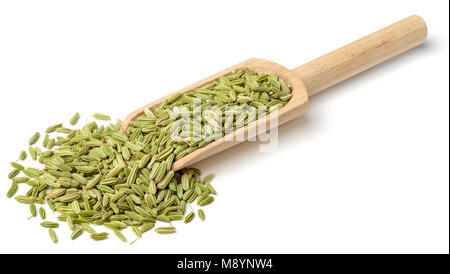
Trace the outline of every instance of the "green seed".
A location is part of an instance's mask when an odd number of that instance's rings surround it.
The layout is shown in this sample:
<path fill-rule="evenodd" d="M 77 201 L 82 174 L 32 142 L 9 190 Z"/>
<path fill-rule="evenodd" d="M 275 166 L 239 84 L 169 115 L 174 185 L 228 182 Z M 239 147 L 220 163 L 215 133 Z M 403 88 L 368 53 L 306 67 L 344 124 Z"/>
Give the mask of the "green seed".
<path fill-rule="evenodd" d="M 38 140 L 40 136 L 40 134 L 41 133 L 37 132 L 31 136 L 29 140 L 29 145 L 31 145 L 35 144 Z"/>
<path fill-rule="evenodd" d="M 55 231 L 51 228 L 49 228 L 48 231 L 49 235 L 51 239 L 54 243 L 57 243 L 58 239 Z"/>
<path fill-rule="evenodd" d="M 121 241 L 126 242 L 127 240 L 126 238 L 120 230 L 114 230 L 114 233 Z"/>
<path fill-rule="evenodd" d="M 10 164 L 13 168 L 21 171 L 25 170 L 24 166 L 21 165 L 15 162 L 11 162 Z"/>
<path fill-rule="evenodd" d="M 47 133 L 44 137 L 43 141 L 42 142 L 42 146 L 45 147 L 46 147 L 50 139 L 50 137 Z"/>
<path fill-rule="evenodd" d="M 146 232 L 150 230 L 154 227 L 155 223 L 148 222 L 150 223 L 146 223 L 141 226 L 140 226 L 139 230 L 140 228 L 141 233 L 142 233 Z"/>
<path fill-rule="evenodd" d="M 44 220 L 45 220 L 46 216 L 46 213 L 44 208 L 42 207 L 40 207 L 39 210 L 39 214 L 41 219 Z"/>
<path fill-rule="evenodd" d="M 36 217 L 37 213 L 37 210 L 35 204 L 30 204 L 29 208 L 30 210 L 31 215 L 32 217 Z"/>
<path fill-rule="evenodd" d="M 62 195 L 66 192 L 66 189 L 64 188 L 57 188 L 52 190 L 51 189 L 50 193 L 45 196 L 45 199 L 49 200 L 47 201 L 54 203 L 50 200 L 56 198 Z M 55 211 L 54 208 L 51 209 L 54 211 Z M 48 205 L 51 207 L 52 207 L 50 204 Z"/>
<path fill-rule="evenodd" d="M 203 210 L 201 209 L 199 209 L 198 212 L 199 219 L 203 221 L 205 220 L 205 214 Z"/>
<path fill-rule="evenodd" d="M 81 197 L 81 194 L 77 192 L 73 192 L 75 193 L 70 193 L 62 196 L 58 198 L 59 201 L 64 203 L 68 203 L 78 199 Z M 59 187 L 58 185 L 57 187 Z"/>
<path fill-rule="evenodd" d="M 73 200 L 75 201 L 72 201 L 71 206 L 75 214 L 79 214 L 81 213 L 81 209 L 79 204 L 77 200 Z"/>
<path fill-rule="evenodd" d="M 47 128 L 45 132 L 47 133 L 51 133 L 53 132 L 58 128 L 62 127 L 62 126 L 61 122 L 60 124 L 56 124 L 51 126 Z"/>
<path fill-rule="evenodd" d="M 109 234 L 105 232 L 100 232 L 102 233 L 93 233 L 89 236 L 94 240 L 96 241 L 105 240 L 108 236 Z"/>
<path fill-rule="evenodd" d="M 156 217 L 156 220 L 169 223 L 171 221 L 170 218 L 164 215 L 160 215 Z"/>
<path fill-rule="evenodd" d="M 33 199 L 29 197 L 25 196 L 15 196 L 17 197 L 13 197 L 20 203 L 27 204 L 31 204 L 33 201 Z"/>
<path fill-rule="evenodd" d="M 183 187 L 183 191 L 184 190 L 186 191 L 190 189 L 190 174 L 186 173 L 184 173 L 181 177 L 181 183 Z"/>
<path fill-rule="evenodd" d="M 25 183 L 29 181 L 31 179 L 28 177 L 16 177 L 12 179 L 13 182 L 20 183 Z"/>
<path fill-rule="evenodd" d="M 8 178 L 11 179 L 17 176 L 20 172 L 20 170 L 16 169 L 15 169 L 8 174 Z"/>
<path fill-rule="evenodd" d="M 137 238 L 141 238 L 142 234 L 142 232 L 138 227 L 134 226 L 132 226 L 132 230 L 134 234 L 135 234 Z"/>
<path fill-rule="evenodd" d="M 176 232 L 176 228 L 172 226 L 164 226 L 166 227 L 162 226 L 164 227 L 158 227 L 154 229 L 155 231 L 156 232 L 160 234 L 167 234 L 174 233 Z"/>
<path fill-rule="evenodd" d="M 18 184 L 16 182 L 12 182 L 11 186 L 7 193 L 7 197 L 10 198 L 13 196 L 14 196 L 18 189 Z"/>
<path fill-rule="evenodd" d="M 107 121 L 111 120 L 110 116 L 104 114 L 98 113 L 96 113 L 92 115 L 92 117 L 98 120 Z"/>
<path fill-rule="evenodd" d="M 188 223 L 192 221 L 195 216 L 194 212 L 192 210 L 185 218 L 184 223 Z"/>
<path fill-rule="evenodd" d="M 71 239 L 73 240 L 79 237 L 84 231 L 85 230 L 81 227 L 77 228 L 73 231 L 71 235 Z"/>
<path fill-rule="evenodd" d="M 56 209 L 54 202 L 51 200 L 47 200 L 47 203 L 51 210 L 54 212 Z"/>
<path fill-rule="evenodd" d="M 87 180 L 85 177 L 77 173 L 72 173 L 72 177 L 77 181 L 82 184 L 87 184 L 88 181 Z"/>
<path fill-rule="evenodd" d="M 71 216 L 67 216 L 66 220 L 64 221 L 66 221 L 69 228 L 69 229 L 74 230 L 76 229 L 76 227 L 73 221 L 73 218 Z"/>
<path fill-rule="evenodd" d="M 214 179 L 215 175 L 213 174 L 209 174 L 205 176 L 202 180 L 202 184 L 206 184 L 209 183 Z"/>
<path fill-rule="evenodd" d="M 95 231 L 89 224 L 85 223 L 81 223 L 80 225 L 88 232 L 92 234 L 93 234 L 97 233 Z"/>
<path fill-rule="evenodd" d="M 184 193 L 184 194 L 182 198 L 184 200 L 189 200 L 194 193 L 195 192 L 191 189 L 190 189 L 188 190 Z"/>
<path fill-rule="evenodd" d="M 170 212 L 172 213 L 168 215 L 168 219 L 169 217 L 170 221 L 174 221 L 183 220 L 184 216 L 183 218 L 183 215 L 176 213 Z"/>
<path fill-rule="evenodd" d="M 28 154 L 24 151 L 21 151 L 19 155 L 19 159 L 22 161 L 26 159 L 27 155 Z"/>
<path fill-rule="evenodd" d="M 19 182 L 31 187 L 25 195 L 14 196 L 18 202 L 31 205 L 47 202 L 51 209 L 59 213 L 58 220 L 65 221 L 73 232 L 71 238 L 76 238 L 85 230 L 91 233 L 94 240 L 100 240 L 108 237 L 107 233 L 96 233 L 90 224 L 102 225 L 115 231 L 121 231 L 130 225 L 138 240 L 142 233 L 153 228 L 156 221 L 171 222 L 184 219 L 187 223 L 195 217 L 193 211 L 184 218 L 187 203 L 197 202 L 200 207 L 212 202 L 217 191 L 210 185 L 214 175 L 210 174 L 201 178 L 201 172 L 193 168 L 187 168 L 175 172 L 171 170 L 173 162 L 222 137 L 229 130 L 234 130 L 245 125 L 259 117 L 248 108 L 266 107 L 267 114 L 272 109 L 283 107 L 291 97 L 290 87 L 276 75 L 255 72 L 249 69 L 243 69 L 221 77 L 217 80 L 184 94 L 177 93 L 152 109 L 144 109 L 142 115 L 129 122 L 127 130 L 121 131 L 121 121 L 115 121 L 101 126 L 94 122 L 88 122 L 77 129 L 64 128 L 62 124 L 53 125 L 47 129 L 42 143 L 47 150 L 43 152 L 37 147 L 29 147 L 30 157 L 39 161 L 43 165 L 39 169 L 13 165 L 14 170 L 7 176 L 14 181 L 6 196 L 11 197 L 16 193 Z M 224 110 L 230 106 L 232 115 L 223 117 L 212 110 L 215 108 Z M 158 233 L 173 233 L 176 229 L 172 226 L 155 228 Z M 102 120 L 110 120 L 109 116 L 97 113 L 94 118 Z M 69 122 L 73 125 L 79 120 L 80 115 L 76 113 Z M 52 138 L 47 134 L 55 131 L 66 135 Z M 199 219 L 204 220 L 204 212 L 198 210 Z M 193 123 L 182 117 L 194 117 Z M 26 177 L 17 177 L 22 170 Z M 199 105 L 194 106 L 194 99 L 199 101 Z M 44 226 L 55 226 L 44 222 Z M 122 235 L 115 233 L 122 240 Z"/>
<path fill-rule="evenodd" d="M 59 128 L 58 128 L 54 131 L 61 133 L 70 134 L 72 131 L 72 129 L 61 127 Z"/>
<path fill-rule="evenodd" d="M 54 146 L 56 142 L 55 139 L 51 138 L 52 139 L 49 139 L 45 147 L 45 148 L 50 149 L 52 149 Z"/>
<path fill-rule="evenodd" d="M 209 196 L 205 198 L 197 205 L 201 206 L 205 206 L 213 202 L 214 201 L 214 197 L 210 196 Z"/>
<path fill-rule="evenodd" d="M 40 172 L 37 171 L 31 168 L 26 168 L 23 172 L 25 175 L 30 177 L 35 178 L 40 177 Z"/>
<path fill-rule="evenodd" d="M 80 115 L 77 111 L 72 117 L 69 122 L 71 125 L 75 125 L 78 121 L 80 117 Z"/>
<path fill-rule="evenodd" d="M 31 146 L 29 147 L 29 151 L 30 157 L 33 159 L 31 160 L 36 160 L 37 158 L 36 150 Z"/>
<path fill-rule="evenodd" d="M 39 147 L 35 147 L 34 150 L 36 154 L 36 156 L 40 156 L 38 157 L 42 156 L 42 152 L 40 148 Z"/>
<path fill-rule="evenodd" d="M 207 182 L 206 185 L 210 193 L 216 195 L 217 193 L 216 191 L 210 183 L 211 182 Z"/>
<path fill-rule="evenodd" d="M 42 227 L 49 228 L 58 228 L 59 226 L 59 224 L 54 222 L 49 221 L 45 221 L 40 224 Z"/>

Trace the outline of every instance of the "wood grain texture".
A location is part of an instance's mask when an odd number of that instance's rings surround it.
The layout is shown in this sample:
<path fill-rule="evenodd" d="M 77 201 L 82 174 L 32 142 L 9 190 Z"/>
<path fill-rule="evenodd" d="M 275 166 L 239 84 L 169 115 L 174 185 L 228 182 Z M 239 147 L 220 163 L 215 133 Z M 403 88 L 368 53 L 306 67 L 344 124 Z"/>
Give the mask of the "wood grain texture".
<path fill-rule="evenodd" d="M 144 106 L 138 109 L 127 116 L 122 125 L 122 130 L 126 130 L 130 121 L 143 114 L 146 107 L 152 109 L 173 95 L 179 93 L 186 93 L 213 81 L 236 70 L 248 68 L 258 72 L 265 72 L 279 75 L 283 80 L 291 86 L 293 95 L 291 99 L 283 108 L 278 111 L 278 125 L 283 124 L 300 116 L 308 110 L 308 97 L 317 93 L 354 75 L 406 51 L 422 43 L 427 37 L 427 28 L 422 18 L 418 16 L 411 16 L 402 20 L 308 63 L 292 70 L 275 63 L 261 59 L 250 59 L 222 71 Z M 257 134 L 256 128 L 264 122 L 269 129 L 273 124 L 269 121 L 275 117 L 267 116 L 255 121 L 216 141 L 187 155 L 173 163 L 172 169 L 177 170 L 190 166 L 217 153 L 225 150 L 253 137 Z M 245 136 L 241 141 L 236 141 L 234 136 Z"/>
<path fill-rule="evenodd" d="M 310 96 L 315 94 L 329 87 L 345 80 L 355 75 L 376 65 L 402 53 L 424 42 L 427 36 L 427 28 L 423 19 L 419 16 L 413 15 L 347 45 L 292 70 L 303 80 Z"/>

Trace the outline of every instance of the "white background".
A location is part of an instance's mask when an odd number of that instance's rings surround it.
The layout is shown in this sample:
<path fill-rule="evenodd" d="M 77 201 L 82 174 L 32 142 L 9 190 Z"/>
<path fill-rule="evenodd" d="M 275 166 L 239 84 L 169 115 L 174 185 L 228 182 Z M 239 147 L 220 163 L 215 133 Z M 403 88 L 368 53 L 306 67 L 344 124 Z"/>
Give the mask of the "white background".
<path fill-rule="evenodd" d="M 2 131 L 0 206 L 2 217 L 0 229 L 0 253 L 100 253 L 212 253 L 449 253 L 449 247 L 449 101 L 448 30 L 449 18 L 448 1 L 113 1 L 0 1 L 0 104 Z M 202 223 L 197 219 L 188 225 L 180 224 L 175 235 L 159 235 L 151 231 L 133 245 L 124 244 L 114 237 L 104 242 L 94 242 L 86 235 L 72 242 L 65 224 L 57 230 L 60 241 L 56 246 L 49 239 L 46 230 L 40 227 L 38 218 L 28 221 L 28 207 L 4 196 L 10 185 L 6 178 L 10 171 L 9 162 L 15 160 L 33 132 L 42 130 L 52 124 L 68 120 L 76 110 L 83 114 L 82 122 L 94 112 L 103 112 L 122 119 L 131 111 L 162 96 L 251 57 L 264 58 L 292 68 L 412 14 L 424 17 L 429 29 L 429 37 L 424 45 L 313 97 L 308 115 L 280 127 L 278 151 L 260 154 L 257 142 L 248 142 L 198 164 L 203 171 L 216 173 L 214 184 L 219 194 L 213 204 L 205 208 L 207 219 Z M 127 235 L 130 240 L 134 238 L 129 230 Z"/>

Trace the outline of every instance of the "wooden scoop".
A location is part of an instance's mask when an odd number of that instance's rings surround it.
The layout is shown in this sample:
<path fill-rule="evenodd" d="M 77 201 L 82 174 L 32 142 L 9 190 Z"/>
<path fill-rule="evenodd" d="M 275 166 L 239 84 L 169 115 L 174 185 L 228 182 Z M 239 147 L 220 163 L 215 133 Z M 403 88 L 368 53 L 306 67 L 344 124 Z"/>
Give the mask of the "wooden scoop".
<path fill-rule="evenodd" d="M 236 70 L 248 68 L 258 72 L 265 72 L 279 75 L 286 83 L 290 84 L 292 91 L 292 97 L 288 103 L 278 111 L 278 125 L 285 123 L 305 113 L 308 109 L 308 98 L 313 95 L 329 87 L 345 80 L 384 61 L 400 54 L 424 42 L 427 35 L 427 28 L 423 19 L 418 16 L 410 16 L 365 37 L 292 70 L 286 68 L 276 63 L 260 59 L 250 59 L 226 69 L 207 78 L 164 97 L 140 108 L 128 115 L 122 125 L 123 131 L 127 129 L 128 123 L 144 113 L 145 108 L 152 109 L 176 93 L 186 93 L 213 81 Z M 173 163 L 172 169 L 177 170 L 181 169 L 236 145 L 243 141 L 229 141 L 231 136 L 226 136 L 181 158 Z M 269 115 L 253 122 L 233 132 L 233 136 L 244 134 L 244 140 L 254 137 L 255 127 L 262 123 L 269 125 Z"/>

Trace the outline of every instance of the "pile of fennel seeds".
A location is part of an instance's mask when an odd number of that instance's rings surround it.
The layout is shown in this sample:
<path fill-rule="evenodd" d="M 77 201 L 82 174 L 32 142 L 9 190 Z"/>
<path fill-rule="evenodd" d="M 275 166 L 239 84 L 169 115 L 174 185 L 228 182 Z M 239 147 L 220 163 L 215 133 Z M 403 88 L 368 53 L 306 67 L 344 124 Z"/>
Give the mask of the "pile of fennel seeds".
<path fill-rule="evenodd" d="M 6 196 L 11 197 L 15 195 L 19 186 L 25 184 L 31 187 L 24 195 L 15 196 L 16 201 L 29 205 L 32 218 L 38 215 L 43 219 L 41 226 L 47 228 L 52 241 L 57 242 L 55 229 L 59 227 L 59 223 L 45 221 L 46 211 L 40 204 L 47 203 L 51 210 L 59 213 L 58 220 L 65 221 L 72 231 L 71 239 L 75 239 L 84 233 L 89 233 L 93 240 L 103 240 L 109 236 L 109 232 L 99 232 L 91 224 L 102 225 L 109 229 L 122 241 L 127 241 L 121 230 L 131 227 L 138 240 L 144 232 L 152 229 L 156 222 L 168 223 L 154 228 L 157 233 L 172 233 L 176 231 L 172 221 L 182 220 L 186 223 L 190 222 L 196 215 L 189 204 L 195 201 L 198 206 L 206 206 L 214 201 L 215 190 L 210 183 L 214 176 L 210 174 L 202 178 L 199 169 L 188 168 L 175 172 L 171 170 L 172 163 L 178 159 L 213 141 L 217 132 L 213 130 L 219 121 L 225 127 L 240 128 L 256 118 L 247 112 L 236 115 L 231 121 L 221 117 L 217 120 L 202 116 L 194 117 L 192 99 L 200 99 L 202 111 L 206 112 L 212 107 L 241 106 L 266 107 L 268 113 L 273 107 L 282 108 L 291 98 L 290 88 L 278 76 L 254 72 L 247 69 L 235 72 L 216 81 L 183 95 L 179 94 L 173 96 L 152 111 L 147 108 L 144 114 L 131 123 L 127 132 L 120 132 L 121 121 L 104 126 L 91 121 L 79 129 L 71 129 L 59 124 L 53 125 L 46 130 L 42 143 L 42 149 L 35 145 L 41 136 L 38 132 L 29 139 L 29 155 L 32 160 L 36 160 L 44 166 L 40 168 L 27 168 L 16 162 L 11 163 L 13 170 L 8 176 L 13 182 Z M 172 114 L 182 107 L 186 108 L 193 119 L 200 119 L 202 139 L 194 138 L 192 129 L 185 132 L 189 121 Z M 111 117 L 96 112 L 93 116 L 96 120 L 109 121 Z M 77 112 L 70 121 L 71 126 L 75 125 L 80 117 Z M 182 138 L 175 139 L 169 134 L 176 130 Z M 27 159 L 27 153 L 23 150 L 19 156 L 19 160 Z M 205 217 L 204 212 L 200 209 L 197 214 L 202 221 Z M 52 137 L 53 132 L 59 133 L 64 136 Z M 224 129 L 220 134 L 225 134 Z M 38 211 L 36 205 L 40 206 Z"/>

